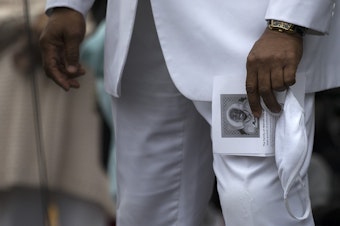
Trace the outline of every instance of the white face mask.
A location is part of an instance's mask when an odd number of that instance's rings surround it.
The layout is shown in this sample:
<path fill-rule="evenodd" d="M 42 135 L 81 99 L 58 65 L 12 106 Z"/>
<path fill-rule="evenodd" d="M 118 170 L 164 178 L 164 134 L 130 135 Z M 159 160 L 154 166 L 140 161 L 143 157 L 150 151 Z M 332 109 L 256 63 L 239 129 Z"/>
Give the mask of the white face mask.
<path fill-rule="evenodd" d="M 278 169 L 279 176 L 284 192 L 284 198 L 287 209 L 290 215 L 296 219 L 301 220 L 306 219 L 309 215 L 311 211 L 310 199 L 308 194 L 308 185 L 303 178 L 305 178 L 310 160 L 310 156 L 308 153 L 308 143 L 305 122 L 304 111 L 300 104 L 290 89 L 288 89 L 285 100 L 282 113 L 280 117 L 278 117 L 275 133 L 275 158 Z M 293 187 L 298 187 L 300 199 L 304 208 L 304 212 L 301 216 L 297 216 L 291 208 L 288 201 L 290 192 Z"/>

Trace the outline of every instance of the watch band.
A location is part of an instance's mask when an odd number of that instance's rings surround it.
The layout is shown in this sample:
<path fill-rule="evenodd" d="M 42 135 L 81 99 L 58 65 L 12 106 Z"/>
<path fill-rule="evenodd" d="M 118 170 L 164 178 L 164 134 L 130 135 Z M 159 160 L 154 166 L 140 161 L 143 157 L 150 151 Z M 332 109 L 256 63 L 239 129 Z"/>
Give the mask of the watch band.
<path fill-rule="evenodd" d="M 303 27 L 297 25 L 282 21 L 276 20 L 268 20 L 268 27 L 270 30 L 274 30 L 285 33 L 284 32 L 293 34 L 295 33 L 301 35 L 299 36 L 304 36 L 306 32 L 307 28 Z"/>

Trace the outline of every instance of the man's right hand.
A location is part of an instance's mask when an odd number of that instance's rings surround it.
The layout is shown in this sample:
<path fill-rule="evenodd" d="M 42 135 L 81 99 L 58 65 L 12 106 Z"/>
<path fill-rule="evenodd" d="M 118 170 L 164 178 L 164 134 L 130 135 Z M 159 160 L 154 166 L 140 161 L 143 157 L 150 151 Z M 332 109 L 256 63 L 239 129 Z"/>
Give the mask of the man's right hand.
<path fill-rule="evenodd" d="M 85 74 L 85 71 L 79 63 L 79 48 L 85 34 L 85 20 L 82 14 L 71 9 L 61 7 L 63 8 L 55 8 L 49 18 L 40 38 L 40 48 L 42 56 L 42 62 L 46 75 L 56 82 L 60 86 L 67 91 L 71 88 L 77 88 L 80 86 L 76 78 Z"/>

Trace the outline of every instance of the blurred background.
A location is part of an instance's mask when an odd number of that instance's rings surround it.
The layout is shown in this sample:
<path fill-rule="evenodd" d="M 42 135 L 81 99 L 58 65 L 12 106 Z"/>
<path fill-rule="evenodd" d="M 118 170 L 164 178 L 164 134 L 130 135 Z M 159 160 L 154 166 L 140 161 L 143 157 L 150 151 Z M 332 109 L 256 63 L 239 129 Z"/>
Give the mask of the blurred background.
<path fill-rule="evenodd" d="M 65 92 L 43 74 L 38 44 L 38 39 L 46 20 L 44 12 L 45 0 L 32 0 L 28 1 L 14 0 L 0 0 L 0 226 L 38 226 L 42 225 L 59 226 L 103 226 L 114 225 L 115 211 L 115 194 L 111 192 L 108 174 L 108 164 L 110 141 L 110 129 L 103 117 L 97 99 L 94 72 L 88 67 L 88 74 L 80 79 L 81 89 Z M 97 24 L 100 19 L 91 16 L 88 20 L 88 38 L 95 29 Z M 98 1 L 95 6 L 102 10 Z M 35 97 L 39 101 L 35 107 Z M 40 121 L 40 126 L 37 132 L 37 125 Z M 41 139 L 37 139 L 40 131 Z M 29 10 L 29 17 L 25 14 Z M 98 11 L 99 15 L 106 15 Z"/>

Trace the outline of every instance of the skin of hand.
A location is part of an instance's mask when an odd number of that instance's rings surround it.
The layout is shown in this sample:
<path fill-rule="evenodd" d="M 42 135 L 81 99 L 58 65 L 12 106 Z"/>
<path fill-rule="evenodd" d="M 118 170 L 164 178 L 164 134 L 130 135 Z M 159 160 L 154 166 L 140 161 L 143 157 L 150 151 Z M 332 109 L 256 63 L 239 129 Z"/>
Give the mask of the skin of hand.
<path fill-rule="evenodd" d="M 251 109 L 255 117 L 259 118 L 262 113 L 262 109 L 260 100 L 261 98 L 267 107 L 271 112 L 277 113 L 281 111 L 281 105 L 277 102 L 274 91 L 283 91 L 294 84 L 295 84 L 295 78 L 298 65 L 302 57 L 303 51 L 303 38 L 297 34 L 290 34 L 271 30 L 267 28 L 261 36 L 255 43 L 248 56 L 246 65 L 247 69 L 246 88 L 248 98 Z"/>
<path fill-rule="evenodd" d="M 66 91 L 67 91 L 71 88 L 79 88 L 80 85 L 76 78 L 85 74 L 85 71 L 79 62 L 79 51 L 80 45 L 85 35 L 85 20 L 82 14 L 71 9 L 62 7 L 60 8 L 55 8 L 49 17 L 40 37 L 39 44 L 42 57 L 42 62 L 46 75 L 49 77 Z"/>

